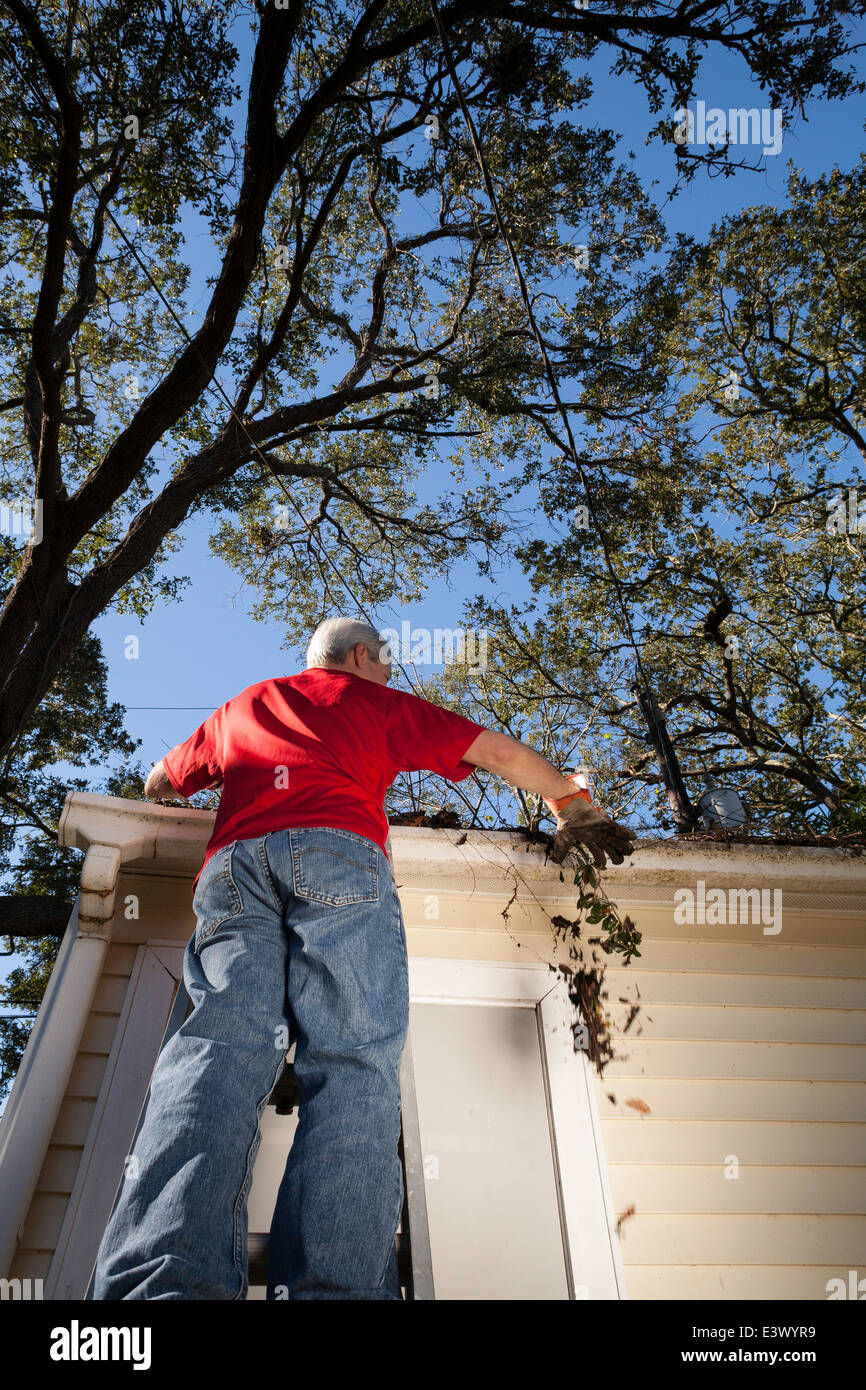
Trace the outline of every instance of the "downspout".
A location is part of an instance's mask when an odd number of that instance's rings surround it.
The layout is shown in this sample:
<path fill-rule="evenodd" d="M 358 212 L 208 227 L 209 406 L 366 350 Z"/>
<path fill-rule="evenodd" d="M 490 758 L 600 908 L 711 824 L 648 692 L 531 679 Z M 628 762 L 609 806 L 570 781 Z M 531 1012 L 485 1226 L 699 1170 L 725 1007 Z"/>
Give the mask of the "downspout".
<path fill-rule="evenodd" d="M 0 1124 L 0 1189 L 5 1194 L 0 1215 L 0 1278 L 9 1276 L 81 1040 L 111 939 L 118 876 L 122 861 L 155 854 L 156 830 L 146 825 L 146 816 L 137 817 L 137 826 L 127 817 L 120 818 L 114 835 L 110 823 L 99 828 L 106 839 L 117 839 L 117 844 L 89 843 L 85 826 L 91 795 L 71 792 L 64 806 L 57 838 L 61 844 L 87 848 L 81 871 L 80 891 L 52 974 Z"/>

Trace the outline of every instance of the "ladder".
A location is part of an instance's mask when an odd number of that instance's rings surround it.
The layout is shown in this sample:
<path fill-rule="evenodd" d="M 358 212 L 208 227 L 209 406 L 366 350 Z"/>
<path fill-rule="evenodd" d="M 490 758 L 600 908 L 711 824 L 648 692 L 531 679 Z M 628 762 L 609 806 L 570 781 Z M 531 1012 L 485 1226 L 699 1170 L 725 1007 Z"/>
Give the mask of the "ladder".
<path fill-rule="evenodd" d="M 411 1045 L 411 1035 L 407 1035 L 400 1071 L 401 1095 L 401 1132 L 398 1144 L 404 1183 L 404 1201 L 396 1238 L 396 1244 L 401 1286 L 406 1300 L 435 1300 L 417 1099 Z M 278 1115 L 291 1114 L 299 1099 L 293 1065 L 288 1060 L 267 1101 Z M 267 1253 L 269 1236 L 267 1232 L 249 1232 L 248 1237 L 248 1280 L 250 1287 L 267 1284 Z M 160 1048 L 160 1052 L 192 1010 L 192 1002 L 181 979 Z M 150 1094 L 149 1086 L 130 1147 L 131 1153 L 141 1128 Z M 93 1274 L 85 1298 L 92 1299 Z M 116 1206 L 120 1189 L 119 1185 L 112 1209 Z"/>

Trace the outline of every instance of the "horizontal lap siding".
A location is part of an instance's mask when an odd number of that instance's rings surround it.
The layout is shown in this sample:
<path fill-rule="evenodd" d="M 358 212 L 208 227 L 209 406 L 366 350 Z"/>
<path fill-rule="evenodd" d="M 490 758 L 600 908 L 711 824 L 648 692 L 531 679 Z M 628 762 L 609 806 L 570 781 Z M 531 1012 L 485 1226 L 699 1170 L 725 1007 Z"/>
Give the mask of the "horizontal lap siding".
<path fill-rule="evenodd" d="M 744 1120 L 728 1117 L 698 1121 L 688 1118 L 666 1119 L 658 1106 L 641 1119 L 604 1120 L 605 1151 L 610 1164 L 632 1162 L 667 1165 L 672 1190 L 673 1210 L 682 1164 L 726 1164 L 728 1154 L 734 1154 L 741 1167 L 758 1163 L 792 1168 L 801 1164 L 837 1167 L 866 1165 L 866 1125 L 856 1122 L 840 1124 L 817 1121 L 817 1109 L 823 1102 L 823 1093 L 813 1097 L 813 1118 L 806 1123 L 770 1122 L 762 1119 Z M 646 1102 L 646 1092 L 637 1084 L 633 1094 Z"/>
<path fill-rule="evenodd" d="M 847 1282 L 847 1274 L 841 1274 L 838 1262 L 828 1266 L 814 1263 L 809 1265 L 772 1264 L 754 1265 L 631 1265 L 628 1270 L 629 1298 L 640 1300 L 658 1299 L 675 1301 L 696 1299 L 757 1301 L 762 1300 L 823 1300 L 828 1297 L 827 1284 L 841 1277 Z M 783 1321 L 769 1312 L 765 1315 L 758 1311 L 744 1319 L 753 1325 L 762 1326 Z M 800 1325 L 809 1325 L 808 1315 L 804 1314 Z"/>
<path fill-rule="evenodd" d="M 72 1190 L 125 997 L 137 949 L 134 945 L 115 943 L 109 947 L 68 1085 L 25 1223 L 21 1241 L 10 1271 L 11 1277 L 46 1278 Z"/>
<path fill-rule="evenodd" d="M 855 930 L 845 944 L 826 946 L 677 941 L 644 935 L 641 957 L 627 967 L 609 965 L 604 977 L 616 1059 L 593 1076 L 614 1208 L 618 1218 L 627 1297 L 641 1299 L 826 1300 L 829 1279 L 848 1279 L 849 1268 L 866 1275 L 866 951 L 850 944 Z M 633 1002 L 641 1006 L 625 1032 Z"/>

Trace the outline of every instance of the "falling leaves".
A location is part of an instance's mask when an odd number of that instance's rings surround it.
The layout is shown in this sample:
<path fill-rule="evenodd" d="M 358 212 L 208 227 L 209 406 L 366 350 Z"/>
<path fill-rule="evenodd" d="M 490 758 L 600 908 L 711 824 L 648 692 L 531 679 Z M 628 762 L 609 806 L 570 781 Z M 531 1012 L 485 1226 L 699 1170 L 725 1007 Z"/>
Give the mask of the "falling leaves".
<path fill-rule="evenodd" d="M 623 1027 L 623 1033 L 627 1033 L 633 1022 L 640 1010 L 640 1005 L 636 1003 L 632 1003 L 630 1009 L 628 1017 Z"/>
<path fill-rule="evenodd" d="M 646 1102 L 639 1098 L 630 1098 L 624 1103 L 629 1107 L 641 1113 L 651 1113 L 650 1107 Z"/>
<path fill-rule="evenodd" d="M 630 1204 L 621 1214 L 618 1218 L 616 1224 L 616 1234 L 619 1239 L 622 1228 L 625 1222 L 636 1214 L 636 1207 Z"/>

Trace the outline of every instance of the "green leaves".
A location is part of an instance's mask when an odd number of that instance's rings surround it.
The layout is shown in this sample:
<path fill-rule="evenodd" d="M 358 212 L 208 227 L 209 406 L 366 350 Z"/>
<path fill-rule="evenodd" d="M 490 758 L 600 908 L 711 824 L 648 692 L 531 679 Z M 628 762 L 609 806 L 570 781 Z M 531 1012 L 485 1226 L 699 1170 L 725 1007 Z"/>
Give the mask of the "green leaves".
<path fill-rule="evenodd" d="M 579 887 L 577 903 L 578 916 L 572 925 L 576 928 L 579 922 L 584 922 L 590 926 L 600 926 L 606 935 L 600 944 L 607 953 L 615 952 L 623 954 L 623 963 L 627 965 L 633 956 L 641 956 L 637 947 L 640 943 L 641 936 L 628 916 L 621 918 L 617 907 L 601 892 L 597 870 L 592 866 L 588 853 L 578 844 L 573 848 L 580 861 L 580 866 L 576 871 L 574 881 Z M 587 892 L 583 885 L 588 882 L 592 890 Z"/>

